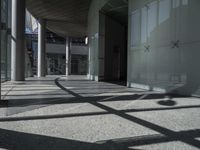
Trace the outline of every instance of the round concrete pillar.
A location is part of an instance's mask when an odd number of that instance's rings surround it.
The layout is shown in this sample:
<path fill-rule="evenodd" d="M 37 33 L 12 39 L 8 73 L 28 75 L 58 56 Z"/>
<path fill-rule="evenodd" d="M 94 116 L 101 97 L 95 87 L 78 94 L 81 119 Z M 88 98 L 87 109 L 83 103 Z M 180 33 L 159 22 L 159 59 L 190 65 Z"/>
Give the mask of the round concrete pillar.
<path fill-rule="evenodd" d="M 70 75 L 71 73 L 71 59 L 70 46 L 71 48 L 70 43 L 71 45 L 70 39 L 68 36 L 66 39 L 66 76 Z"/>
<path fill-rule="evenodd" d="M 12 0 L 12 26 L 11 33 L 12 37 L 11 38 L 11 80 L 14 81 L 23 81 L 25 78 L 25 0 Z"/>
<path fill-rule="evenodd" d="M 38 77 L 45 77 L 46 73 L 46 52 L 45 48 L 46 50 L 45 34 L 46 33 L 45 28 L 45 20 L 43 19 L 39 19 L 38 28 Z"/>

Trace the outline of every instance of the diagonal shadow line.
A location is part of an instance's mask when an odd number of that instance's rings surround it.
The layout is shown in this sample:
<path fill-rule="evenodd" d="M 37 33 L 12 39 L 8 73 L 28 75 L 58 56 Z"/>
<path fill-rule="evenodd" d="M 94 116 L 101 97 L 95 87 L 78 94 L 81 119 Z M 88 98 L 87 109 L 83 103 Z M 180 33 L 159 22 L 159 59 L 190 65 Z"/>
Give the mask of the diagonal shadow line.
<path fill-rule="evenodd" d="M 193 139 L 189 139 L 189 140 L 177 134 L 177 132 L 175 132 L 166 128 L 160 126 L 147 121 L 133 116 L 127 114 L 111 108 L 99 103 L 95 102 L 90 102 L 94 105 L 111 113 L 119 116 L 130 121 L 138 124 L 153 130 L 163 134 L 167 136 L 172 139 L 181 141 L 193 146 L 198 147 L 196 148 L 200 148 L 200 141 Z"/>
<path fill-rule="evenodd" d="M 137 94 L 133 95 L 130 95 L 114 97 L 106 96 L 93 96 L 85 97 L 78 99 L 75 97 L 63 97 L 39 98 L 20 99 L 3 100 L 7 102 L 7 105 L 0 105 L 0 107 L 16 107 L 33 105 L 42 104 L 60 104 L 77 103 L 87 103 L 92 101 L 105 102 L 120 101 L 124 100 L 129 101 L 134 101 L 141 97 L 142 96 Z M 161 109 L 165 110 L 184 108 L 198 108 L 200 105 L 191 105 L 189 106 L 184 106 L 170 107 L 158 108 Z M 155 110 L 157 110 L 156 107 Z M 131 109 L 130 111 L 132 111 Z"/>
<path fill-rule="evenodd" d="M 57 100 L 53 98 L 53 100 L 35 102 L 36 103 L 27 104 L 23 104 L 23 100 L 21 104 L 16 105 L 18 104 L 13 103 L 13 99 L 11 104 L 9 101 L 8 105 L 4 105 L 0 107 L 13 107 L 20 106 L 20 107 L 36 105 L 43 105 L 43 106 L 42 107 L 50 106 L 48 104 L 58 104 L 73 103 L 81 103 L 86 102 L 88 103 L 92 101 L 114 101 L 120 100 L 115 98 L 115 97 L 102 96 L 100 97 L 95 97 L 95 99 L 96 100 L 92 100 L 94 99 L 94 97 L 81 97 L 77 102 L 77 98 L 75 97 L 71 98 L 71 99 L 66 101 L 65 99 L 59 99 Z M 169 108 L 158 108 L 140 109 L 135 109 L 125 110 L 121 110 L 119 111 L 130 112 L 134 112 L 147 111 L 151 111 L 168 110 L 178 109 L 191 108 L 195 108 L 200 107 L 197 105 L 195 106 L 185 106 Z M 133 97 L 128 96 L 124 96 L 127 97 L 124 99 L 133 99 L 131 98 L 137 99 L 138 96 L 141 96 L 139 95 L 133 95 Z M 30 119 L 33 118 L 35 119 L 36 118 L 35 116 L 31 116 Z M 58 82 L 58 79 L 56 84 L 60 86 L 61 87 Z M 119 97 L 123 99 L 124 95 L 123 97 L 119 96 L 117 97 Z M 94 115 L 96 114 L 94 111 L 94 114 L 90 114 L 90 115 Z M 81 116 L 81 114 L 77 114 L 77 116 Z M 55 115 L 55 117 L 59 117 L 59 115 Z M 41 108 L 39 107 L 34 107 L 34 109 L 37 108 Z M 66 117 L 71 116 L 67 114 Z M 9 120 L 12 120 L 12 118 L 9 118 Z M 48 105 L 44 105 L 42 104 L 46 104 Z M 48 116 L 44 117 L 47 118 Z M 76 99 L 76 101 L 73 100 Z M 74 114 L 71 115 L 74 116 Z M 20 120 L 20 118 L 17 119 Z M 43 99 L 38 99 L 41 100 Z M 99 114 L 98 112 L 97 115 Z M 67 92 L 69 92 L 68 90 Z M 35 101 L 35 99 L 33 100 Z M 102 114 L 104 114 L 103 112 Z M 63 116 L 62 114 L 61 116 Z M 22 117 L 21 119 L 23 119 Z M 3 118 L 2 120 L 4 120 Z M 27 99 L 26 100 L 27 102 Z M 84 117 L 84 114 L 83 115 Z M 51 119 L 51 116 L 50 117 Z"/>
<path fill-rule="evenodd" d="M 64 118 L 77 117 L 85 117 L 90 116 L 105 115 L 110 114 L 107 112 L 88 112 L 84 113 L 80 113 L 76 114 L 78 113 L 64 114 L 57 114 L 53 115 L 39 116 L 31 116 L 15 117 L 10 117 L 0 118 L 0 122 L 11 122 L 20 121 L 35 120 L 50 119 Z"/>
<path fill-rule="evenodd" d="M 157 111 L 161 111 L 174 110 L 183 109 L 187 109 L 192 108 L 190 109 L 195 108 L 200 108 L 200 105 L 192 105 L 188 106 L 183 106 L 171 107 L 157 108 L 151 108 L 137 109 L 133 109 L 119 110 L 120 111 L 125 113 L 138 112 L 142 112 Z"/>
<path fill-rule="evenodd" d="M 76 93 L 72 92 L 72 91 L 67 89 L 64 87 L 58 82 L 60 78 L 56 78 L 55 80 L 55 84 L 61 89 L 66 92 L 74 96 L 75 97 L 79 98 L 83 98 L 83 97 Z"/>
<path fill-rule="evenodd" d="M 0 122 L 8 122 L 20 121 L 33 120 L 50 119 L 63 118 L 80 117 L 96 116 L 99 115 L 107 115 L 112 114 L 106 111 L 104 112 L 91 112 L 79 113 L 63 114 L 46 115 L 36 116 L 30 116 L 14 117 L 8 117 L 0 118 Z M 153 111 L 162 111 L 182 109 L 195 108 L 200 108 L 200 105 L 196 106 L 185 106 L 181 107 L 167 108 L 156 108 L 142 109 L 138 109 L 122 110 L 118 110 L 119 112 L 128 113 L 139 112 L 143 112 L 148 111 L 146 112 Z M 37 109 L 49 106 L 50 105 L 46 105 L 46 106 L 37 107 Z"/>
<path fill-rule="evenodd" d="M 75 98 L 73 95 L 71 97 L 54 97 L 48 98 L 50 97 L 44 98 L 35 98 L 15 99 L 17 98 L 13 99 L 13 98 L 9 100 L 9 99 L 4 100 L 8 102 L 8 106 L 6 107 L 10 107 L 21 106 L 21 105 L 25 106 L 37 104 L 60 104 L 77 103 L 87 103 L 93 101 L 100 101 L 101 99 L 102 103 L 104 101 L 116 101 L 129 100 L 134 101 L 132 100 L 137 100 L 141 95 L 136 94 L 134 95 L 119 96 L 117 100 L 114 96 L 114 98 L 110 98 L 110 96 L 93 96 L 81 97 L 78 101 L 76 96 Z M 53 103 L 49 103 L 49 100 L 53 100 Z M 70 94 L 68 95 L 70 96 Z M 107 99 L 108 98 L 110 99 Z M 32 103 L 33 102 L 35 103 Z"/>
<path fill-rule="evenodd" d="M 200 148 L 200 141 L 199 141 L 195 139 L 189 139 L 189 140 L 184 137 L 181 136 L 177 134 L 177 132 L 171 130 L 163 127 L 156 124 L 154 124 L 145 120 L 127 114 L 114 109 L 104 105 L 97 102 L 91 102 L 89 103 L 100 108 L 108 112 L 119 116 L 125 119 L 138 124 L 140 125 L 148 128 L 158 132 L 176 140 L 184 142 L 195 147 Z M 69 93 L 78 98 L 82 98 L 82 96 L 78 94 L 73 92 L 74 91 L 69 90 L 64 87 L 58 82 L 59 80 L 59 78 L 58 77 L 55 81 L 56 85 L 65 91 Z"/>
<path fill-rule="evenodd" d="M 180 139 L 174 137 L 170 137 L 162 134 L 154 134 L 152 135 L 147 135 L 131 137 L 117 139 L 113 139 L 102 141 L 98 141 L 95 143 L 115 143 L 121 145 L 127 145 L 128 147 L 133 146 L 137 146 L 151 144 L 163 143 L 177 141 Z M 200 130 L 198 129 L 195 130 L 183 131 L 181 131 L 177 132 L 177 135 L 190 139 L 188 138 L 196 138 L 200 136 Z"/>
<path fill-rule="evenodd" d="M 36 94 L 40 95 L 41 96 L 62 96 L 67 94 L 61 93 L 52 93 L 52 91 L 48 92 L 50 93 L 39 93 L 31 94 L 27 94 L 21 95 L 23 94 L 16 95 L 12 95 L 10 94 L 5 96 L 10 97 L 26 97 L 30 96 L 31 97 L 36 96 Z M 55 90 L 54 92 L 56 92 Z"/>
<path fill-rule="evenodd" d="M 86 142 L 83 141 L 70 139 L 58 137 L 51 137 L 46 135 L 42 135 L 30 133 L 21 132 L 8 130 L 4 129 L 0 129 L 0 149 L 19 150 L 36 150 L 34 149 L 41 150 L 123 150 L 130 150 L 130 148 L 123 147 L 119 147 L 119 145 L 111 143 L 101 144 Z"/>
<path fill-rule="evenodd" d="M 98 90 L 99 89 L 104 90 L 108 90 L 112 89 L 119 90 L 117 89 L 121 90 L 121 88 L 100 88 L 102 87 L 94 88 L 85 87 L 83 88 L 79 88 L 73 89 L 77 91 L 92 90 L 97 89 Z M 32 88 L 28 89 L 16 89 L 16 88 L 13 90 L 12 88 L 12 91 L 40 91 L 41 89 L 42 91 L 49 90 L 47 91 L 54 90 L 61 90 L 59 89 L 52 89 L 54 88 L 50 89 L 44 89 L 46 88 L 40 89 L 36 89 Z M 0 90 L 4 92 L 8 91 L 8 89 L 3 88 L 5 89 Z M 145 91 L 143 91 L 139 92 L 141 91 L 132 91 L 130 92 L 134 92 L 141 93 Z M 121 91 L 119 92 L 123 93 L 123 91 Z"/>

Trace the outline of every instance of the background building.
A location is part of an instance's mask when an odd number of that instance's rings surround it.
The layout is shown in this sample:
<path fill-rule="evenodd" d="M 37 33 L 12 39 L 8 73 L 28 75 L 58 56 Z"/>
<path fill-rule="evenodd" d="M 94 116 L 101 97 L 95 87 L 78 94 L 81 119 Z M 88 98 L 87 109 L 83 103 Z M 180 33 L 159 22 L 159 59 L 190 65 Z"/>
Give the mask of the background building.
<path fill-rule="evenodd" d="M 199 70 L 197 64 L 199 64 L 199 60 L 197 56 L 199 56 L 199 27 L 200 22 L 196 18 L 200 17 L 198 12 L 199 8 L 199 1 L 195 0 L 155 0 L 151 1 L 141 0 L 114 0 L 102 0 L 98 1 L 94 0 L 86 0 L 78 5 L 76 5 L 81 11 L 77 13 L 68 12 L 67 7 L 68 2 L 60 1 L 59 5 L 55 3 L 52 4 L 53 9 L 49 10 L 47 4 L 38 0 L 36 1 L 26 0 L 26 29 L 25 27 L 27 43 L 25 48 L 27 69 L 30 65 L 34 65 L 33 73 L 42 71 L 42 73 L 47 72 L 50 74 L 66 74 L 67 71 L 70 74 L 87 74 L 89 79 L 99 81 L 113 81 L 121 82 L 129 87 L 134 87 L 182 94 L 199 95 Z M 11 0 L 1 0 L 1 77 L 2 81 L 11 79 L 11 70 L 14 72 L 15 68 L 11 69 L 11 59 Z M 89 40 L 89 46 L 83 43 L 86 36 Z M 38 48 L 45 49 L 46 46 L 46 50 L 41 51 L 41 55 L 37 55 Z M 56 14 L 57 10 L 62 11 L 64 15 Z M 43 6 L 47 10 L 41 11 Z M 41 33 L 41 38 L 36 36 Z M 24 59 L 16 58 L 16 61 Z M 30 15 L 29 10 L 34 16 Z M 37 45 L 42 39 L 41 44 Z M 40 67 L 41 60 L 43 65 Z M 33 60 L 33 64 L 29 62 Z M 39 18 L 44 21 L 33 17 Z M 24 74 L 22 69 L 21 73 Z"/>
<path fill-rule="evenodd" d="M 48 30 L 46 30 L 46 47 L 47 71 L 47 75 L 65 75 L 66 71 L 66 39 Z M 70 63 L 71 69 L 70 74 L 79 75 L 85 75 L 87 74 L 88 66 L 88 47 L 86 43 L 85 45 L 85 38 L 75 37 L 71 37 L 70 40 Z M 32 71 L 33 69 L 33 74 L 37 75 L 37 62 L 38 52 L 37 54 L 38 48 L 38 22 L 27 10 L 26 12 L 26 46 L 28 50 L 31 50 L 32 55 L 31 53 L 30 59 L 33 60 L 33 64 Z"/>

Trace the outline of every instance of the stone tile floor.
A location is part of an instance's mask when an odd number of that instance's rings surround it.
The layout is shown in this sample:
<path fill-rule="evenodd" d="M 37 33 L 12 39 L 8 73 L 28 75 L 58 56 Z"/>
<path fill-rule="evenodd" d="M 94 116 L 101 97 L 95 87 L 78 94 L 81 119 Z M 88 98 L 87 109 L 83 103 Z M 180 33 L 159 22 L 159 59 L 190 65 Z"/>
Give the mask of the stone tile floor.
<path fill-rule="evenodd" d="M 45 78 L 29 78 L 23 82 L 18 82 L 14 83 L 10 82 L 3 83 L 1 88 L 0 117 L 0 149 L 17 150 L 97 150 L 120 150 L 143 149 L 184 150 L 191 150 L 200 149 L 200 99 L 192 97 L 183 97 L 175 95 L 168 95 L 161 93 L 130 88 L 110 83 L 89 81 L 83 76 L 72 76 L 67 78 L 56 76 L 48 76 Z"/>

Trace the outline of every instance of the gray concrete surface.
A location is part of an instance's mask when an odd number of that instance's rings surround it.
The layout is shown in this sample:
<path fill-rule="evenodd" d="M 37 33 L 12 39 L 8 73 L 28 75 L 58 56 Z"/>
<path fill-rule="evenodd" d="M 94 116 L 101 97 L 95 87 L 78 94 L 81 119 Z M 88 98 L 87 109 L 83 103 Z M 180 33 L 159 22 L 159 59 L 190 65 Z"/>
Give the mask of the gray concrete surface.
<path fill-rule="evenodd" d="M 176 95 L 168 95 L 161 93 L 149 91 L 144 91 L 110 83 L 89 81 L 83 76 L 70 76 L 66 78 L 57 76 L 48 76 L 45 78 L 29 78 L 23 82 L 7 82 L 2 84 L 1 92 L 3 101 L 0 102 L 0 149 L 17 150 L 82 150 L 122 150 L 141 149 L 184 150 L 193 150 L 200 149 L 200 99 L 192 97 L 183 97 Z"/>

